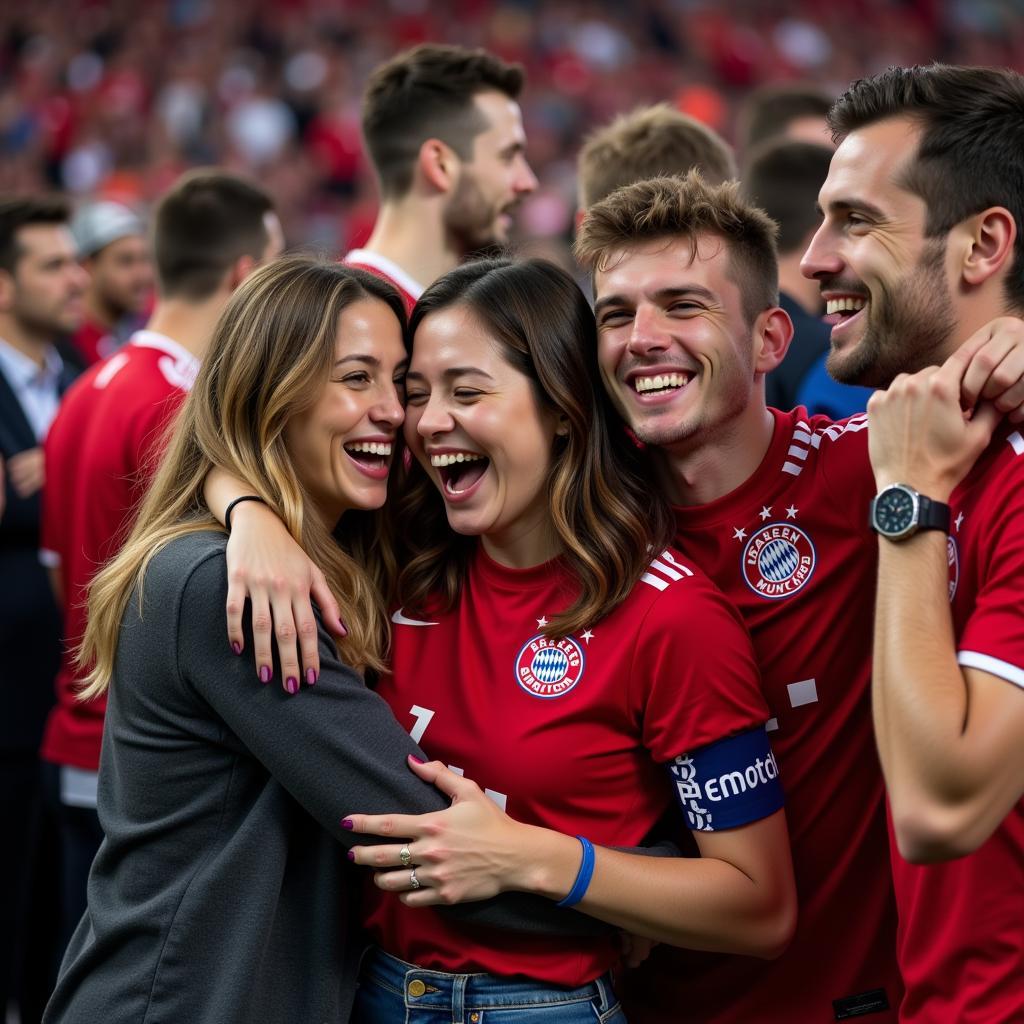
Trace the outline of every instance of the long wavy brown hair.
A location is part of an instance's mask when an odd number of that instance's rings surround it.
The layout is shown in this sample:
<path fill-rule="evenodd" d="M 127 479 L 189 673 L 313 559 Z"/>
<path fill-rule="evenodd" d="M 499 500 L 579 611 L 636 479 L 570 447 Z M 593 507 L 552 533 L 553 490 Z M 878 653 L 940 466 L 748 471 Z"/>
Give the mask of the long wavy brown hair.
<path fill-rule="evenodd" d="M 589 304 L 573 279 L 557 265 L 540 258 L 522 261 L 482 260 L 454 269 L 429 288 L 414 308 L 410 323 L 410 338 L 425 318 L 446 307 L 465 307 L 485 328 L 509 364 L 531 380 L 539 404 L 562 415 L 569 432 L 556 440 L 548 482 L 551 522 L 564 559 L 579 584 L 579 596 L 567 595 L 568 608 L 553 618 L 545 631 L 551 637 L 564 636 L 598 622 L 623 601 L 649 565 L 654 553 L 669 543 L 674 529 L 670 508 L 658 491 L 645 455 L 629 440 L 604 391 L 598 369 L 596 327 Z M 414 463 L 408 471 L 397 510 L 397 531 L 402 547 L 396 600 L 410 608 L 450 608 L 457 602 L 477 538 L 457 535 L 448 526 L 443 499 L 421 467 Z"/>
<path fill-rule="evenodd" d="M 370 296 L 389 305 L 405 331 L 405 311 L 396 290 L 367 272 L 303 255 L 281 258 L 255 271 L 237 290 L 220 318 L 196 383 L 177 419 L 165 453 L 130 534 L 119 554 L 94 578 L 89 592 L 88 626 L 78 654 L 79 665 L 90 670 L 81 697 L 87 699 L 105 691 L 112 677 L 122 617 L 134 590 L 141 612 L 146 568 L 155 554 L 175 538 L 197 531 L 222 529 L 203 501 L 203 484 L 211 468 L 219 467 L 248 484 L 282 520 L 294 539 L 323 571 L 342 611 L 349 635 L 338 644 L 340 656 L 356 669 L 381 669 L 389 635 L 383 595 L 396 572 L 393 552 L 381 515 L 349 511 L 333 535 L 318 513 L 297 474 L 284 441 L 284 428 L 293 416 L 315 404 L 330 376 L 340 315 L 351 303 Z"/>

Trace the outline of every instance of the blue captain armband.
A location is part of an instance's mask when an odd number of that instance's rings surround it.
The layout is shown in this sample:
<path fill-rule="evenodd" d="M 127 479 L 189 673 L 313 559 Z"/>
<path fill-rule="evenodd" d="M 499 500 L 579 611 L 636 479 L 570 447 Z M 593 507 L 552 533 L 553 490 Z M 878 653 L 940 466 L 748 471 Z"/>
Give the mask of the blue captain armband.
<path fill-rule="evenodd" d="M 784 802 L 777 766 L 764 726 L 716 741 L 690 754 L 680 756 L 668 764 L 677 797 L 690 830 L 709 832 L 738 827 L 765 818 L 781 808 Z"/>

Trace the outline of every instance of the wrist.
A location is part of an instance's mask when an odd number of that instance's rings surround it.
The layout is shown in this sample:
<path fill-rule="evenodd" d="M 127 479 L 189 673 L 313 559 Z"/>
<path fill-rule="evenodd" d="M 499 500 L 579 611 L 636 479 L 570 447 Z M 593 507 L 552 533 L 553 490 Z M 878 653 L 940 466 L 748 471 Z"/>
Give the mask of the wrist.
<path fill-rule="evenodd" d="M 949 498 L 958 482 L 932 474 L 924 474 L 919 471 L 905 471 L 895 472 L 884 469 L 877 469 L 874 474 L 878 493 L 894 484 L 903 484 L 912 488 L 922 495 L 938 502 L 948 503 Z"/>
<path fill-rule="evenodd" d="M 513 883 L 506 888 L 534 893 L 556 901 L 563 899 L 570 892 L 579 869 L 582 857 L 579 839 L 546 829 L 528 825 L 529 832 L 519 846 L 520 866 L 512 873 Z"/>

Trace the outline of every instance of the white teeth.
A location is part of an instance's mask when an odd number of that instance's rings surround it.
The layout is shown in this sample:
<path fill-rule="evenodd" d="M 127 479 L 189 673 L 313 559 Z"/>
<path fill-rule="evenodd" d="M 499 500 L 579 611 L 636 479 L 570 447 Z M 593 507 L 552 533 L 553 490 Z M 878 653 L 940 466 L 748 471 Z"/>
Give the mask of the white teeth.
<path fill-rule="evenodd" d="M 432 466 L 439 468 L 446 467 L 457 463 L 477 461 L 485 458 L 485 456 L 475 453 L 467 452 L 459 452 L 450 454 L 432 455 L 430 460 Z"/>
<path fill-rule="evenodd" d="M 344 445 L 347 451 L 354 452 L 363 452 L 369 454 L 387 457 L 392 454 L 392 443 L 358 442 Z"/>
<path fill-rule="evenodd" d="M 643 393 L 651 391 L 683 387 L 691 378 L 690 374 L 671 373 L 647 377 L 638 377 L 634 379 L 633 386 L 638 393 Z"/>
<path fill-rule="evenodd" d="M 867 304 L 867 300 L 863 298 L 846 297 L 835 299 L 830 299 L 826 301 L 826 313 L 831 314 L 841 312 L 855 312 L 864 308 Z"/>

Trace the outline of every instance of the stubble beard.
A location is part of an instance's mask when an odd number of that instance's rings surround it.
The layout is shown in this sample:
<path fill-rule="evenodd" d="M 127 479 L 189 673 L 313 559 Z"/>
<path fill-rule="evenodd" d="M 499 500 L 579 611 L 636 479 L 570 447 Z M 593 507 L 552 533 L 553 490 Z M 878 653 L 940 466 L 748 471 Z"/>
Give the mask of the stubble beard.
<path fill-rule="evenodd" d="M 943 236 L 927 243 L 913 271 L 890 288 L 881 283 L 877 287 L 877 298 L 872 298 L 868 310 L 868 319 L 862 339 L 848 352 L 832 349 L 826 360 L 826 370 L 837 382 L 873 387 L 887 387 L 899 373 L 913 373 L 942 361 L 949 341 L 957 327 L 951 297 L 943 272 L 947 239 Z"/>

